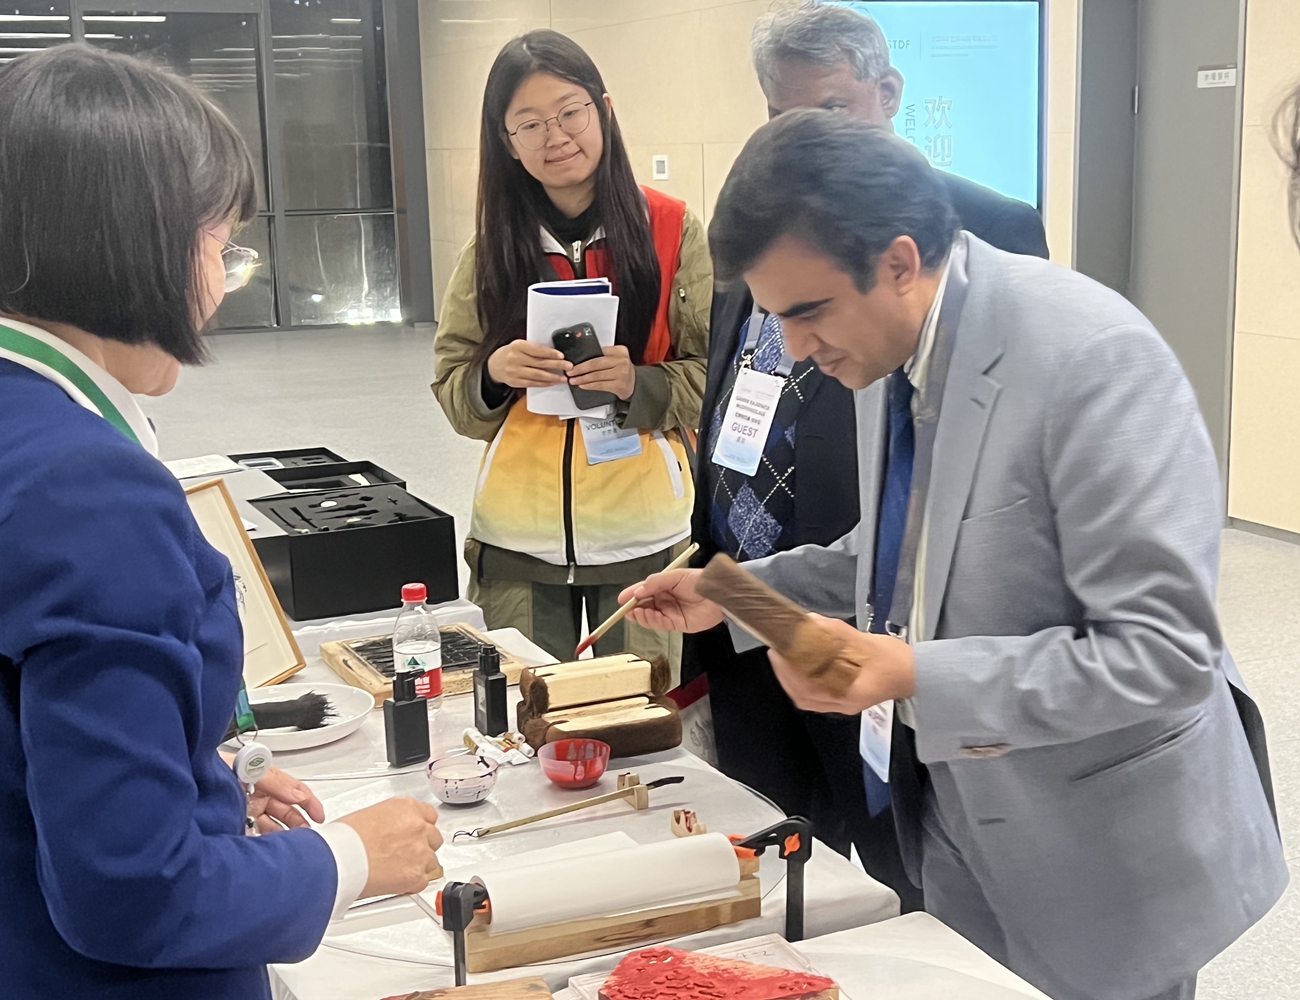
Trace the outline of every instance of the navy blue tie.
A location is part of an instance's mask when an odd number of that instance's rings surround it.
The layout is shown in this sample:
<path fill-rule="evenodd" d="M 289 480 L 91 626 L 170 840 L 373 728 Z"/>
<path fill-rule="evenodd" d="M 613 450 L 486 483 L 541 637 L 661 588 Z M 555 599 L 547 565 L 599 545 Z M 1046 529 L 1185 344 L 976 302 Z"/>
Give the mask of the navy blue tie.
<path fill-rule="evenodd" d="M 890 376 L 888 387 L 888 440 L 884 479 L 880 500 L 875 547 L 873 618 L 869 631 L 884 634 L 890 613 L 909 504 L 915 444 L 911 402 L 913 387 L 901 367 Z M 864 781 L 870 815 L 878 815 L 889 803 L 889 787 L 864 762 Z M 905 620 L 894 625 L 907 625 Z"/>

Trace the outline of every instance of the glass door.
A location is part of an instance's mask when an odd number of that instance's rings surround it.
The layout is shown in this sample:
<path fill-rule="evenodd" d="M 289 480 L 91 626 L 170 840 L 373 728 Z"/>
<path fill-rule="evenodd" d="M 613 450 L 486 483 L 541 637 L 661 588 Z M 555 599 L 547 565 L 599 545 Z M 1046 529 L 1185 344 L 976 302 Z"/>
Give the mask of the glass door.
<path fill-rule="evenodd" d="M 381 0 L 144 0 L 139 5 L 111 6 L 103 0 L 71 0 L 52 34 L 61 36 L 29 43 L 34 46 L 72 40 L 161 61 L 205 91 L 230 117 L 247 142 L 258 165 L 258 217 L 235 238 L 258 251 L 263 263 L 251 285 L 224 302 L 212 325 L 221 331 L 402 322 Z M 27 4 L 57 13 L 58 0 Z M 1 17 L 9 0 L 0 0 Z M 0 43 L 6 23 L 0 18 Z"/>

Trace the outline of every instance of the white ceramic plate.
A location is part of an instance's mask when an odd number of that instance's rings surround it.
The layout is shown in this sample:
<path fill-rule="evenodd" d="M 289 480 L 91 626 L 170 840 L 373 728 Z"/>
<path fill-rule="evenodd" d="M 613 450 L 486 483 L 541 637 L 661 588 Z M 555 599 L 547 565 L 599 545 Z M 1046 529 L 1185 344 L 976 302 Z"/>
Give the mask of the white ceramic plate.
<path fill-rule="evenodd" d="M 268 702 L 294 699 L 313 691 L 326 697 L 333 707 L 337 717 L 318 729 L 304 731 L 286 728 L 259 731 L 256 738 L 274 752 L 301 750 L 320 746 L 340 740 L 356 731 L 375 707 L 373 696 L 363 690 L 348 685 L 326 684 L 289 683 L 248 690 L 249 700 L 252 706 Z"/>

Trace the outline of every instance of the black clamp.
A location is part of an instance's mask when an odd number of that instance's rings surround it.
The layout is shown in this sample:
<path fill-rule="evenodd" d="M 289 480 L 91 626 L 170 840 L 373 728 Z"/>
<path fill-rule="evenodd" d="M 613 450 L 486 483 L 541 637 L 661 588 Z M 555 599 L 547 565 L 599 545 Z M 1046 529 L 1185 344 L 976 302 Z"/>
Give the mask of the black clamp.
<path fill-rule="evenodd" d="M 790 942 L 802 941 L 804 934 L 804 865 L 812 855 L 812 822 L 804 817 L 793 816 L 742 840 L 735 841 L 735 846 L 750 849 L 760 856 L 767 847 L 778 847 L 780 859 L 787 861 L 786 882 L 786 940 Z"/>
<path fill-rule="evenodd" d="M 477 912 L 485 909 L 488 902 L 488 893 L 485 887 L 477 883 L 452 882 L 445 885 L 438 895 L 438 913 L 442 916 L 442 927 L 453 935 L 455 986 L 467 986 L 467 965 L 465 933 Z"/>

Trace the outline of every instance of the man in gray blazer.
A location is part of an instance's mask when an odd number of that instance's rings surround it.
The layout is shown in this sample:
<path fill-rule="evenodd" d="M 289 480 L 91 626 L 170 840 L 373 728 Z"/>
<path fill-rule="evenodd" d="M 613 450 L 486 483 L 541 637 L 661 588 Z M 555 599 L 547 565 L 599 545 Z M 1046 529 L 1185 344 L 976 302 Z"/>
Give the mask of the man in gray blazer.
<path fill-rule="evenodd" d="M 723 188 L 709 233 L 720 277 L 745 279 L 757 303 L 782 321 L 787 350 L 796 360 L 809 356 L 856 393 L 862 521 L 852 533 L 829 547 L 805 546 L 746 566 L 815 613 L 847 646 L 858 676 L 846 695 L 834 697 L 774 653 L 773 667 L 796 704 L 813 711 L 864 714 L 862 752 L 887 781 L 908 874 L 923 887 L 928 910 L 1057 1000 L 1140 1000 L 1193 997 L 1197 970 L 1270 909 L 1288 878 L 1274 818 L 1261 722 L 1222 639 L 1214 607 L 1221 515 L 1216 462 L 1192 391 L 1170 349 L 1135 307 L 1087 277 L 1035 258 L 1006 254 L 957 229 L 946 194 L 922 156 L 898 138 L 842 115 L 810 109 L 782 115 L 751 137 Z M 649 600 L 634 616 L 647 626 L 697 632 L 723 619 L 694 589 L 699 571 L 678 571 L 627 591 Z"/>

